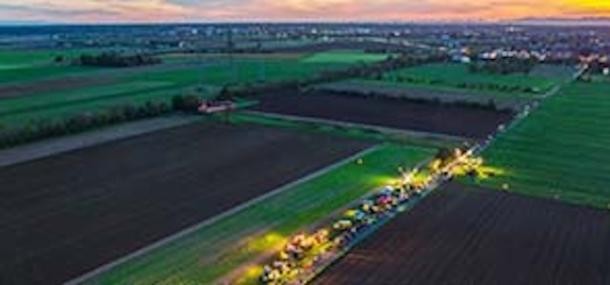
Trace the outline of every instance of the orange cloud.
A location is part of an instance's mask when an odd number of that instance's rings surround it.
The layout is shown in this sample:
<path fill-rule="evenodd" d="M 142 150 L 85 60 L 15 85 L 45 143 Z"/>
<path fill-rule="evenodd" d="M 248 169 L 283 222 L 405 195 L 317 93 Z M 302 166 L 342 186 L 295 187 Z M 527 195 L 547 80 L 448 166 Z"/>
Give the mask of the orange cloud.
<path fill-rule="evenodd" d="M 0 19 L 43 19 L 47 20 L 96 22 L 199 21 L 300 20 L 365 21 L 473 20 L 499 20 L 529 17 L 561 17 L 610 16 L 610 1 L 602 0 L 551 0 L 543 2 L 528 0 L 380 0 L 373 1 L 367 0 L 77 0 L 20 0 L 17 4 L 1 3 L 9 0 L 0 0 Z"/>

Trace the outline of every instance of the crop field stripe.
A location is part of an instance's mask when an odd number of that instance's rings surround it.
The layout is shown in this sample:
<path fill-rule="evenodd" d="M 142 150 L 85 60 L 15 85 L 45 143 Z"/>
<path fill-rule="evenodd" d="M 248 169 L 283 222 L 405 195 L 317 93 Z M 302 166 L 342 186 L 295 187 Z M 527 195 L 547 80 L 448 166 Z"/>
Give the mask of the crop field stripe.
<path fill-rule="evenodd" d="M 264 200 L 290 189 L 295 186 L 301 184 L 318 177 L 328 172 L 338 168 L 352 161 L 356 158 L 361 157 L 378 150 L 382 146 L 378 145 L 367 149 L 324 168 L 269 192 L 214 217 L 206 220 L 200 223 L 185 229 L 176 234 L 158 241 L 150 245 L 115 261 L 100 267 L 92 271 L 65 283 L 67 285 L 75 285 L 83 283 L 97 275 L 101 274 L 127 261 L 138 257 L 190 234 L 200 229 L 241 211 L 247 208 L 259 203 Z"/>
<path fill-rule="evenodd" d="M 6 116 L 24 113 L 34 112 L 61 107 L 61 108 L 81 104 L 84 102 L 92 102 L 115 99 L 116 98 L 126 97 L 139 94 L 171 89 L 175 88 L 172 84 L 157 82 L 159 83 L 150 82 L 143 86 L 139 86 L 139 81 L 138 84 L 125 84 L 126 89 L 122 91 L 123 85 L 113 86 L 119 89 L 115 92 L 111 92 L 111 91 L 99 94 L 99 96 L 80 96 L 82 97 L 77 99 L 63 98 L 58 98 L 47 103 L 40 103 L 40 98 L 28 100 L 29 102 L 36 103 L 30 106 L 26 105 L 20 108 L 12 108 L 7 106 L 4 111 L 0 111 L 0 116 Z M 85 90 L 74 93 L 77 94 L 86 93 L 91 90 Z M 8 105 L 13 102 L 1 102 L 4 104 Z"/>
<path fill-rule="evenodd" d="M 321 133 L 362 140 L 418 146 L 429 148 L 451 148 L 463 143 L 462 139 L 458 141 L 441 140 L 434 138 L 422 138 L 416 137 L 402 133 L 391 133 L 381 132 L 361 126 L 344 127 L 340 125 L 308 122 L 301 120 L 301 116 L 297 119 L 293 120 L 286 117 L 276 117 L 270 113 L 259 113 L 256 111 L 242 111 L 232 115 L 230 119 L 232 123 L 241 124 L 246 124 L 268 126 L 277 128 L 292 129 L 314 133 Z M 217 120 L 224 120 L 224 118 L 216 117 Z"/>
<path fill-rule="evenodd" d="M 601 83 L 572 83 L 556 95 L 545 100 L 537 110 L 498 138 L 484 154 L 491 165 L 505 170 L 506 174 L 487 180 L 479 181 L 480 184 L 498 188 L 505 184 L 509 185 L 512 191 L 539 197 L 553 198 L 575 203 L 605 208 L 610 207 L 610 196 L 606 192 L 608 180 L 607 174 L 610 169 L 607 162 L 608 144 L 610 140 L 608 124 L 610 117 L 607 112 L 610 102 L 605 95 L 610 85 Z"/>
<path fill-rule="evenodd" d="M 341 121 L 329 119 L 317 118 L 301 116 L 289 115 L 259 111 L 244 111 L 244 113 L 258 116 L 267 117 L 274 119 L 284 119 L 290 121 L 297 121 L 327 125 L 334 126 L 339 126 L 349 128 L 354 128 L 369 129 L 383 133 L 404 135 L 410 137 L 435 140 L 454 143 L 461 143 L 470 139 L 464 137 L 435 133 L 399 129 L 375 125 L 371 125 L 360 123 L 354 123 L 345 121 Z"/>

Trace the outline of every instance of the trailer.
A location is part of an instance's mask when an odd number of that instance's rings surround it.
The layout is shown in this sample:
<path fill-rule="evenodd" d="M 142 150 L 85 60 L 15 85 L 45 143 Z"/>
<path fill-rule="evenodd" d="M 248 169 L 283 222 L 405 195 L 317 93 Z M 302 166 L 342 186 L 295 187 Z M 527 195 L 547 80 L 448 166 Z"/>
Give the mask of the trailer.
<path fill-rule="evenodd" d="M 222 112 L 226 112 L 236 110 L 237 106 L 234 102 L 230 101 L 208 101 L 204 100 L 204 102 L 203 100 L 198 108 L 198 112 L 206 114 L 210 114 Z"/>

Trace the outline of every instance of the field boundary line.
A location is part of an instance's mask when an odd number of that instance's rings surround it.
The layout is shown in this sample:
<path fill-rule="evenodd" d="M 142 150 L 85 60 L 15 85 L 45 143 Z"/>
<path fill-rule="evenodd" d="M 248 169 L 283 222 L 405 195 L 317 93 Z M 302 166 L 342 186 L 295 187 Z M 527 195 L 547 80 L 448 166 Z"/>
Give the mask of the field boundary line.
<path fill-rule="evenodd" d="M 115 125 L 93 130 L 83 133 L 40 141 L 5 149 L 0 151 L 0 167 L 5 167 L 27 162 L 94 146 L 156 132 L 159 131 L 189 124 L 201 119 L 201 117 L 195 116 L 167 116 L 163 117 L 142 120 Z"/>
<path fill-rule="evenodd" d="M 401 135 L 420 139 L 424 139 L 458 143 L 475 140 L 470 138 L 443 134 L 439 134 L 419 131 L 405 130 L 395 128 L 379 126 L 374 125 L 348 122 L 326 119 L 289 115 L 266 112 L 249 110 L 247 111 L 243 111 L 244 114 L 255 115 L 276 119 L 281 119 L 300 122 L 320 124 L 350 128 L 357 128 L 365 130 L 371 130 L 390 135 Z"/>
<path fill-rule="evenodd" d="M 82 284 L 95 277 L 133 259 L 140 257 L 150 252 L 162 247 L 199 230 L 215 223 L 218 221 L 238 213 L 265 200 L 288 190 L 298 185 L 309 181 L 319 177 L 329 172 L 345 165 L 360 157 L 362 157 L 379 150 L 385 145 L 383 144 L 377 144 L 334 163 L 321 169 L 315 171 L 305 176 L 281 186 L 272 191 L 257 197 L 242 204 L 192 226 L 186 228 L 174 234 L 162 239 L 109 263 L 108 263 L 80 276 L 65 282 L 64 285 L 73 285 Z"/>

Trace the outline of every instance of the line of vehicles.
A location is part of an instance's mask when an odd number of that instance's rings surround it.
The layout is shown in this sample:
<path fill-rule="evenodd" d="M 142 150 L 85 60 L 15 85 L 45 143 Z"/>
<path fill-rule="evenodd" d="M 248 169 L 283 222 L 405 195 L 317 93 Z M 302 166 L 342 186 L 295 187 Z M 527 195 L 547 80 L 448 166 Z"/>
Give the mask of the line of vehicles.
<path fill-rule="evenodd" d="M 396 215 L 404 210 L 409 203 L 415 203 L 424 195 L 445 180 L 450 179 L 456 174 L 464 175 L 475 173 L 482 164 L 482 160 L 472 156 L 472 152 L 457 149 L 443 157 L 438 157 L 430 162 L 424 170 L 415 170 L 403 174 L 402 180 L 394 185 L 384 187 L 362 200 L 355 206 L 346 211 L 330 225 L 319 229 L 311 234 L 299 234 L 291 238 L 274 260 L 264 266 L 260 279 L 260 284 L 267 285 L 289 285 L 304 284 L 310 279 L 365 237 Z"/>

